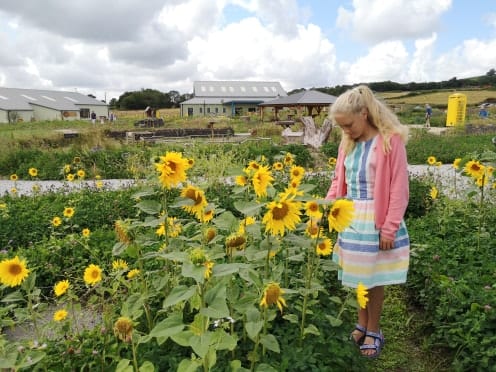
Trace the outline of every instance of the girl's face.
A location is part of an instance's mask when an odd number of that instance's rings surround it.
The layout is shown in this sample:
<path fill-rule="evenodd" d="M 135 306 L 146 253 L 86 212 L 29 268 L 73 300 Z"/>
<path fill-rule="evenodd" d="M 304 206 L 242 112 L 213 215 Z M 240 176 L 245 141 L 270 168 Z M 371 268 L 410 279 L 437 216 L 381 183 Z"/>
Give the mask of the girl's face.
<path fill-rule="evenodd" d="M 333 118 L 337 124 L 343 131 L 347 135 L 354 141 L 358 141 L 362 140 L 366 137 L 370 130 L 371 126 L 367 119 L 367 109 L 362 109 L 361 113 L 353 114 L 336 113 Z"/>

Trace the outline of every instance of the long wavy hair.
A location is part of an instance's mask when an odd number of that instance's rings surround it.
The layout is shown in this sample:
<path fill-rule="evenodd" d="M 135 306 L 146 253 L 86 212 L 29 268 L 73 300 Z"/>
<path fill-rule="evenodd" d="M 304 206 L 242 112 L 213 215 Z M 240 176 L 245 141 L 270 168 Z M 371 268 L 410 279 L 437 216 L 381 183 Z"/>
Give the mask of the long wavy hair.
<path fill-rule="evenodd" d="M 341 94 L 331 106 L 329 116 L 335 126 L 336 125 L 335 116 L 337 114 L 351 115 L 360 113 L 364 108 L 368 110 L 367 119 L 371 125 L 377 128 L 383 139 L 383 150 L 386 154 L 391 150 L 390 139 L 395 134 L 399 134 L 405 145 L 408 140 L 408 127 L 402 124 L 397 117 L 383 102 L 376 98 L 368 86 L 364 85 L 360 85 Z M 348 135 L 343 132 L 341 145 L 347 154 L 355 147 L 355 141 Z"/>

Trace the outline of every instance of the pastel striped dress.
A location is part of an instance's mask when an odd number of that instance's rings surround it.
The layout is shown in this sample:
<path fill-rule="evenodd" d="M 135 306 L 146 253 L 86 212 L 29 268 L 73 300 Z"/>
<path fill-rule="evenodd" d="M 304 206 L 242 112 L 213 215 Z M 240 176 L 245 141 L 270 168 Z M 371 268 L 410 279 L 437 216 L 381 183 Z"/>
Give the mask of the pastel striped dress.
<path fill-rule="evenodd" d="M 355 214 L 352 224 L 338 235 L 338 240 L 333 253 L 333 259 L 340 267 L 337 278 L 346 286 L 356 288 L 360 281 L 368 288 L 385 285 L 404 283 L 406 280 L 409 262 L 409 255 L 410 243 L 408 233 L 403 220 L 396 234 L 393 250 L 379 250 L 379 230 L 375 227 L 373 194 L 376 166 L 375 151 L 377 136 L 370 140 L 363 142 L 357 142 L 351 153 L 347 155 L 344 163 L 346 178 L 348 198 L 354 201 Z"/>

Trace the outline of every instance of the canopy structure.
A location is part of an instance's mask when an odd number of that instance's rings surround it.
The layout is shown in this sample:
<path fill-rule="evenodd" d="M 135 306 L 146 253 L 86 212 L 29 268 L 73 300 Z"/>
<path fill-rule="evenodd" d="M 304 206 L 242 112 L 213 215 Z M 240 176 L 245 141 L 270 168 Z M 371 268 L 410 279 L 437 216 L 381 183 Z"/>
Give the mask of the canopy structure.
<path fill-rule="evenodd" d="M 278 120 L 278 110 L 285 108 L 295 108 L 297 111 L 300 118 L 303 116 L 303 109 L 307 109 L 307 115 L 312 116 L 314 108 L 319 115 L 323 107 L 327 107 L 334 103 L 337 97 L 314 90 L 306 90 L 304 91 L 264 102 L 259 104 L 261 108 L 261 118 L 263 121 L 263 108 L 268 107 L 273 107 L 275 112 L 275 120 Z"/>

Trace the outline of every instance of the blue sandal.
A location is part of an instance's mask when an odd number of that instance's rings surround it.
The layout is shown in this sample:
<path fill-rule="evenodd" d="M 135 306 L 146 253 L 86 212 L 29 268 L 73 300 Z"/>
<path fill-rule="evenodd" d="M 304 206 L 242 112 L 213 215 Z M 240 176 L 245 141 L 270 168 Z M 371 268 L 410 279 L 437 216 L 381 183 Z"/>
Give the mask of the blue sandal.
<path fill-rule="evenodd" d="M 364 338 L 365 340 L 365 337 L 370 337 L 374 339 L 374 342 L 371 344 L 362 344 L 360 347 L 360 351 L 369 350 L 374 350 L 375 352 L 369 355 L 365 354 L 362 353 L 362 356 L 373 359 L 379 357 L 384 346 L 385 340 L 383 335 L 381 331 L 379 331 L 379 333 L 368 331 L 367 331 Z"/>
<path fill-rule="evenodd" d="M 350 336 L 350 340 L 358 346 L 360 346 L 362 345 L 364 340 L 365 340 L 365 336 L 367 331 L 366 328 L 358 324 L 356 324 L 354 329 L 351 333 Z M 361 337 L 357 338 L 354 335 L 355 330 L 360 332 L 364 334 Z"/>

